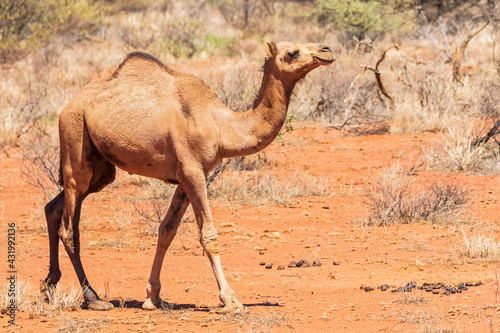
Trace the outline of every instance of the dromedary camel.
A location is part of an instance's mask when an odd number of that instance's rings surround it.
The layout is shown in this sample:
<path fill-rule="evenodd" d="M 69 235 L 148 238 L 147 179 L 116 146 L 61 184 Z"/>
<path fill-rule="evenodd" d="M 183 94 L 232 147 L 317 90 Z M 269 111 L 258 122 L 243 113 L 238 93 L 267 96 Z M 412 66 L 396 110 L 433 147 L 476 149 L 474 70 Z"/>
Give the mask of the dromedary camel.
<path fill-rule="evenodd" d="M 334 62 L 334 58 L 330 49 L 323 45 L 266 42 L 266 57 L 262 85 L 252 108 L 244 113 L 235 113 L 224 106 L 204 82 L 198 78 L 173 71 L 151 55 L 140 52 L 131 53 L 109 78 L 90 82 L 61 112 L 59 127 L 60 135 L 62 192 L 46 205 L 45 210 L 49 236 L 50 266 L 47 278 L 41 282 L 41 291 L 48 294 L 61 277 L 58 259 L 58 244 L 61 239 L 73 265 L 90 309 L 109 310 L 114 305 L 101 299 L 91 287 L 84 271 L 80 257 L 79 225 L 82 202 L 90 194 L 99 191 L 115 179 L 116 166 L 130 173 L 155 178 L 178 185 L 166 216 L 159 227 L 158 243 L 147 288 L 147 298 L 143 305 L 143 309 L 152 310 L 161 307 L 160 290 L 160 272 L 165 254 L 176 233 L 182 217 L 188 206 L 192 204 L 199 230 L 199 239 L 211 263 L 219 289 L 219 296 L 224 306 L 222 312 L 239 311 L 245 309 L 225 280 L 221 264 L 218 235 L 213 223 L 209 207 L 205 182 L 207 173 L 222 159 L 256 153 L 270 144 L 277 135 L 285 120 L 290 97 L 296 83 L 314 68 Z"/>

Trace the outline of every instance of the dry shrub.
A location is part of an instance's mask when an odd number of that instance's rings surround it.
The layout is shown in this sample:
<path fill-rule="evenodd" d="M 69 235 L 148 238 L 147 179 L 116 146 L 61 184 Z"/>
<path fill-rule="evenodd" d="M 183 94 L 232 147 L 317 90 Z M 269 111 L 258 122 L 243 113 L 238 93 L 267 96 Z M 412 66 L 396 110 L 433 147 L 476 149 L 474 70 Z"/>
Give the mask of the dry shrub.
<path fill-rule="evenodd" d="M 66 288 L 60 284 L 60 285 L 49 293 L 49 302 L 46 302 L 43 295 L 39 291 L 38 287 L 28 280 L 20 279 L 18 275 L 16 290 L 16 305 L 18 310 L 27 313 L 31 319 L 38 316 L 54 316 L 60 314 L 60 311 L 74 311 L 80 309 L 82 297 L 81 289 L 73 286 Z M 0 313 L 6 313 L 8 304 L 10 303 L 10 299 L 8 295 L 9 284 L 7 283 L 0 288 Z"/>
<path fill-rule="evenodd" d="M 365 202 L 370 212 L 368 219 L 368 224 L 375 225 L 407 224 L 422 221 L 438 224 L 456 223 L 467 208 L 467 204 L 469 200 L 468 191 L 455 185 L 446 184 L 442 185 L 435 184 L 420 192 L 412 183 L 410 179 L 404 173 L 402 169 L 398 164 L 394 164 L 393 166 L 380 173 L 373 186 L 366 196 Z"/>
<path fill-rule="evenodd" d="M 491 174 L 500 172 L 500 150 L 497 143 L 487 143 L 475 144 L 474 142 L 486 132 L 475 127 L 470 122 L 449 126 L 444 135 L 444 140 L 435 147 L 425 152 L 428 169 L 432 170 L 447 171 L 461 171 Z"/>
<path fill-rule="evenodd" d="M 500 260 L 500 242 L 497 242 L 493 236 L 493 231 L 489 236 L 473 234 L 475 235 L 468 237 L 462 229 L 463 237 L 463 242 L 462 246 L 459 250 L 460 254 L 468 258 L 474 259 L 478 259 L 488 261 L 492 261 L 496 262 Z"/>
<path fill-rule="evenodd" d="M 262 73 L 258 73 L 257 66 L 249 66 L 246 61 L 239 61 L 237 62 L 232 62 L 220 68 L 211 71 L 204 75 L 203 79 L 208 84 L 224 105 L 230 109 L 237 112 L 245 112 L 250 108 L 257 95 L 262 75 Z"/>
<path fill-rule="evenodd" d="M 294 202 L 293 198 L 308 196 L 324 196 L 329 194 L 330 190 L 329 180 L 325 177 L 316 177 L 301 173 L 297 173 L 292 177 L 285 181 L 277 179 L 275 172 L 260 173 L 255 171 L 253 172 L 228 172 L 220 174 L 209 188 L 208 193 L 209 197 L 219 200 L 253 205 L 271 204 L 281 206 L 285 206 Z"/>
<path fill-rule="evenodd" d="M 380 122 L 390 119 L 391 115 L 386 103 L 379 95 L 377 85 L 370 77 L 362 75 L 362 71 L 359 67 L 359 63 L 363 61 L 362 57 L 355 53 L 349 53 L 342 49 L 335 55 L 337 59 L 333 65 L 317 70 L 306 77 L 305 81 L 296 88 L 295 96 L 291 104 L 291 112 L 295 113 L 298 120 L 306 120 L 323 121 L 335 126 L 355 125 Z"/>
<path fill-rule="evenodd" d="M 141 193 L 134 198 L 138 200 L 135 204 L 135 210 L 139 215 L 143 235 L 157 235 L 159 225 L 163 220 L 167 212 L 176 187 L 159 180 L 145 177 L 141 177 L 139 179 L 140 183 L 144 185 L 139 193 Z"/>
<path fill-rule="evenodd" d="M 46 199 L 50 200 L 56 196 L 62 189 L 61 185 L 59 184 L 60 150 L 57 142 L 50 137 L 37 132 L 28 140 L 23 144 L 22 159 L 21 176 L 28 184 L 36 186 L 43 190 Z"/>

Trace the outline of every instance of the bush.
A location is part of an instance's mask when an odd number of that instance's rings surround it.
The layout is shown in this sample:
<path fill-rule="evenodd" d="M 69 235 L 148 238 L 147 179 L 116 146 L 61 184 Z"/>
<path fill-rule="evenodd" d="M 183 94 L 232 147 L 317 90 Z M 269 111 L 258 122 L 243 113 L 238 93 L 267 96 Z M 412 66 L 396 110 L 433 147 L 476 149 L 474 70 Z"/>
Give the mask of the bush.
<path fill-rule="evenodd" d="M 412 0 L 384 0 L 380 1 L 370 0 L 366 1 L 356 0 L 316 0 L 314 14 L 317 20 L 321 24 L 325 24 L 332 23 L 338 30 L 346 30 L 361 40 L 367 36 L 373 38 L 380 34 L 401 30 L 410 26 L 408 23 L 412 21 L 414 14 L 411 8 Z"/>
<path fill-rule="evenodd" d="M 482 136 L 482 131 L 479 131 L 470 124 L 450 126 L 447 130 L 443 142 L 436 147 L 425 152 L 425 157 L 428 164 L 428 169 L 451 172 L 456 171 L 474 172 L 488 174 L 494 174 L 500 172 L 500 150 L 497 143 L 483 143 L 475 144 L 476 139 Z"/>
<path fill-rule="evenodd" d="M 100 19 L 100 12 L 97 4 L 84 0 L 46 0 L 42 1 L 34 0 L 15 1 L 7 0 L 0 0 L 0 41 L 0 61 L 5 62 L 9 60 L 15 60 L 18 55 L 33 48 L 35 48 L 48 42 L 52 36 L 61 33 L 75 33 L 80 34 L 89 30 Z"/>
<path fill-rule="evenodd" d="M 466 206 L 469 200 L 468 192 L 466 189 L 447 184 L 441 185 L 435 184 L 418 193 L 399 165 L 396 164 L 381 173 L 372 188 L 367 194 L 365 202 L 370 211 L 368 222 L 371 225 L 407 224 L 421 221 L 425 221 L 433 223 L 452 223 L 466 210 Z"/>

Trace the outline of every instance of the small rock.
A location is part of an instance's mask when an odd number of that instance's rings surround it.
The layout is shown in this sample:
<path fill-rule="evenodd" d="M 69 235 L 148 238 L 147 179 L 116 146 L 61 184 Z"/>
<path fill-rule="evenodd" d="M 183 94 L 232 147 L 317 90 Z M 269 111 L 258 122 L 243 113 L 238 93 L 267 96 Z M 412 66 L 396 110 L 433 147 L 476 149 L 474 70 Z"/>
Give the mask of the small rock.
<path fill-rule="evenodd" d="M 386 291 L 388 289 L 388 285 L 384 284 L 386 285 L 383 285 L 380 287 L 381 291 Z"/>
<path fill-rule="evenodd" d="M 313 261 L 313 266 L 318 267 L 322 265 L 322 263 L 318 261 Z"/>
<path fill-rule="evenodd" d="M 483 282 L 479 281 L 475 283 L 475 286 L 479 286 L 483 284 L 481 283 Z"/>
<path fill-rule="evenodd" d="M 466 286 L 472 286 L 474 285 L 470 282 L 466 282 Z"/>
<path fill-rule="evenodd" d="M 339 265 L 339 262 L 334 261 L 333 264 L 334 265 Z"/>
<path fill-rule="evenodd" d="M 293 268 L 297 267 L 297 262 L 293 261 L 288 265 L 289 268 Z"/>
<path fill-rule="evenodd" d="M 272 269 L 273 263 L 269 264 L 264 267 L 267 269 Z"/>
<path fill-rule="evenodd" d="M 285 267 L 281 265 L 277 267 L 277 270 L 284 270 L 285 268 Z"/>
<path fill-rule="evenodd" d="M 260 262 L 261 267 L 262 266 L 266 265 L 265 262 Z"/>
<path fill-rule="evenodd" d="M 373 288 L 371 287 L 366 287 L 364 288 L 365 292 L 369 292 L 373 290 Z"/>
<path fill-rule="evenodd" d="M 391 291 L 392 293 L 396 293 L 397 291 L 397 289 L 392 289 Z"/>
<path fill-rule="evenodd" d="M 259 252 L 260 255 L 264 255 L 265 253 L 261 251 L 262 252 Z"/>
<path fill-rule="evenodd" d="M 362 285 L 361 284 L 360 289 L 364 290 L 366 288 L 364 287 L 366 286 Z"/>
<path fill-rule="evenodd" d="M 431 293 L 435 294 L 439 294 L 439 290 L 436 289 L 431 291 L 433 292 Z"/>

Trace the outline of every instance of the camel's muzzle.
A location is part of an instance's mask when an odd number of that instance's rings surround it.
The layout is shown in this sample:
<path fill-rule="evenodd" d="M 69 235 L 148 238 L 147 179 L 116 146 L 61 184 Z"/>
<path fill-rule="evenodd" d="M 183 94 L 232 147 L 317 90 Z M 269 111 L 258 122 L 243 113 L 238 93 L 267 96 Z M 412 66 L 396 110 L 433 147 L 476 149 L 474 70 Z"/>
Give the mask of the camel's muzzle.
<path fill-rule="evenodd" d="M 325 45 L 320 45 L 318 46 L 318 50 L 313 56 L 313 57 L 326 65 L 329 64 L 333 63 L 335 61 L 335 57 L 329 47 Z"/>

